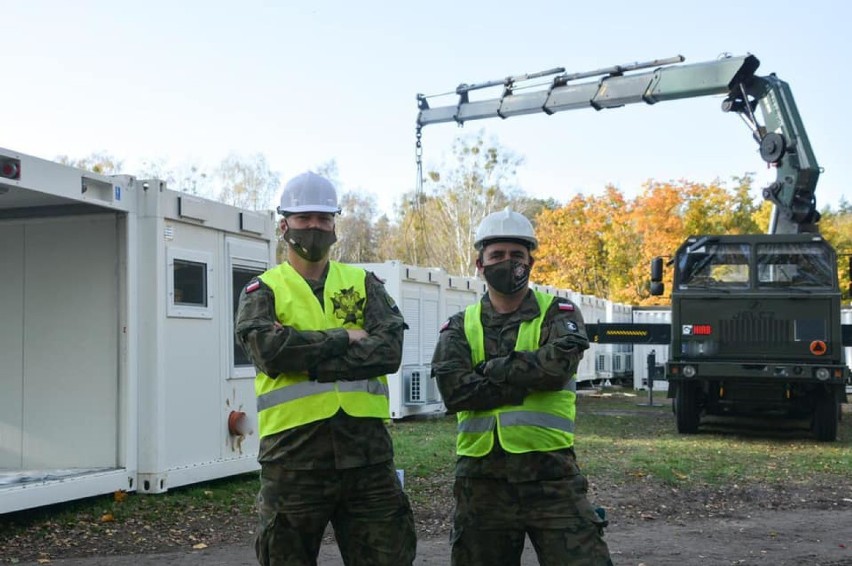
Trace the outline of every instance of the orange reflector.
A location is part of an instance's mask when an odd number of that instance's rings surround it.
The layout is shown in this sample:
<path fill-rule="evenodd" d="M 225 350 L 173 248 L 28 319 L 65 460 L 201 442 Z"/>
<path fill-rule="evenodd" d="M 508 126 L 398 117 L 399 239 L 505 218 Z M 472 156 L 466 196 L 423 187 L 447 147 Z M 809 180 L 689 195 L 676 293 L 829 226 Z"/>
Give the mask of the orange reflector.
<path fill-rule="evenodd" d="M 810 343 L 810 351 L 813 355 L 820 356 L 824 355 L 827 351 L 827 347 L 824 341 L 819 340 L 815 340 Z"/>

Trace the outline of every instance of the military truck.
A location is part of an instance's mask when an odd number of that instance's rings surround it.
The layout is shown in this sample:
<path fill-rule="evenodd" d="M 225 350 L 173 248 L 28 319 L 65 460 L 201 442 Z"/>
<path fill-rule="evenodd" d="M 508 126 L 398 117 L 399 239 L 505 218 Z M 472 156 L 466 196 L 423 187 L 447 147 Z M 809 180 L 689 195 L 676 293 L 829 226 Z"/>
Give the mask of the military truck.
<path fill-rule="evenodd" d="M 457 104 L 431 107 L 426 96 L 418 95 L 416 142 L 418 181 L 421 177 L 421 128 L 432 123 L 453 122 L 461 125 L 470 120 L 582 109 L 606 110 L 636 103 L 654 104 L 677 99 L 722 95 L 722 111 L 740 116 L 750 130 L 763 160 L 776 171 L 776 180 L 763 190 L 763 197 L 774 205 L 767 235 L 695 235 L 683 243 L 675 253 L 671 325 L 637 324 L 586 324 L 590 339 L 604 343 L 669 344 L 671 361 L 664 366 L 679 433 L 696 433 L 703 414 L 763 414 L 771 411 L 811 417 L 817 439 L 835 440 L 841 402 L 848 401 L 844 384 L 851 379 L 843 358 L 843 345 L 852 345 L 852 330 L 840 323 L 841 309 L 836 254 L 819 233 L 815 191 L 820 172 L 788 84 L 775 75 L 757 76 L 759 60 L 751 54 L 686 65 L 681 56 L 569 74 L 562 67 L 456 87 Z M 660 296 L 664 292 L 662 258 L 652 262 L 651 293 Z M 500 96 L 471 101 L 470 92 L 491 87 L 501 88 Z"/>
<path fill-rule="evenodd" d="M 841 292 L 837 277 L 835 250 L 818 234 L 755 235 L 693 236 L 684 241 L 673 258 L 672 311 L 670 360 L 665 364 L 665 375 L 670 384 L 669 397 L 674 397 L 674 408 L 678 432 L 688 434 L 697 432 L 702 415 L 762 415 L 774 413 L 796 418 L 809 417 L 817 440 L 835 440 L 841 412 L 840 402 L 847 402 L 845 385 L 849 379 L 849 369 L 844 363 L 841 319 Z M 662 294 L 662 258 L 652 263 L 652 293 Z"/>

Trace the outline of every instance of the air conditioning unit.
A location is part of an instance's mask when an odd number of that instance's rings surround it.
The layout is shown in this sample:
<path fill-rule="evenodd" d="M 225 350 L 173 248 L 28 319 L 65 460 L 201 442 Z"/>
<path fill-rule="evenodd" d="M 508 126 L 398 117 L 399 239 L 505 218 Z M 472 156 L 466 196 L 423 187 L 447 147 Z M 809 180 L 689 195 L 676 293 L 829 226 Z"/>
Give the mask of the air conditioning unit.
<path fill-rule="evenodd" d="M 405 389 L 405 403 L 412 405 L 420 405 L 440 402 L 441 398 L 435 380 L 431 376 L 429 366 L 403 369 L 403 382 Z"/>
<path fill-rule="evenodd" d="M 422 378 L 422 372 L 419 370 L 409 370 L 403 372 L 405 392 L 405 402 L 408 404 L 425 404 L 425 385 Z"/>

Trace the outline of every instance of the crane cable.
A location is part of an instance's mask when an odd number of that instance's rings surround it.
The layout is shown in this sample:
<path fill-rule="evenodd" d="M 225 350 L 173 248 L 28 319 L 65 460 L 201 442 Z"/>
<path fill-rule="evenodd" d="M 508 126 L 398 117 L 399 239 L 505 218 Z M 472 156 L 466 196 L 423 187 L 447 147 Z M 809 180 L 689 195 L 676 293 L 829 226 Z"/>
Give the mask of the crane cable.
<path fill-rule="evenodd" d="M 423 205 L 424 193 L 423 195 L 422 140 L 422 126 L 418 123 L 416 127 L 415 157 L 416 163 L 416 175 L 413 206 L 414 210 L 413 228 L 414 238 L 412 249 L 414 254 L 413 260 L 416 266 L 420 261 L 425 260 L 425 253 L 421 253 L 421 242 L 423 242 L 422 234 L 424 230 L 425 224 Z"/>

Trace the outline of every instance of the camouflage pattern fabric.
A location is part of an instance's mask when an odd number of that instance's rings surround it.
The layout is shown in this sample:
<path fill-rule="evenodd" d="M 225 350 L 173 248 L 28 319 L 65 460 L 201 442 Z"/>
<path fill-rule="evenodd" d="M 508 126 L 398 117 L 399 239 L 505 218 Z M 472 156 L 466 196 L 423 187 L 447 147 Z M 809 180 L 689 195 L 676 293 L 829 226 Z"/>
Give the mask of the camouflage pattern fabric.
<path fill-rule="evenodd" d="M 258 503 L 260 523 L 256 541 L 256 551 L 259 563 L 263 566 L 314 566 L 327 524 L 331 522 L 344 563 L 348 566 L 408 566 L 412 564 L 416 553 L 415 529 L 410 504 L 390 463 L 350 470 L 293 471 L 274 464 L 263 465 Z"/>
<path fill-rule="evenodd" d="M 587 481 L 576 465 L 573 449 L 517 454 L 506 453 L 496 440 L 492 451 L 483 458 L 459 457 L 456 466 L 456 506 L 452 539 L 454 566 L 519 565 L 525 534 L 530 535 L 542 565 L 609 564 L 609 554 L 602 535 L 604 523 L 587 499 Z M 562 390 L 573 378 L 584 351 L 589 345 L 581 312 L 571 300 L 558 297 L 549 307 L 543 319 L 539 350 L 515 353 L 514 348 L 521 323 L 539 317 L 540 309 L 531 291 L 517 310 L 511 313 L 496 313 L 487 295 L 481 300 L 486 364 L 473 368 L 470 348 L 464 332 L 463 312 L 452 316 L 442 327 L 432 362 L 432 369 L 448 411 L 489 410 L 505 405 L 521 405 L 528 392 Z"/>
<path fill-rule="evenodd" d="M 408 565 L 414 557 L 415 533 L 410 505 L 395 476 L 392 441 L 382 418 L 357 418 L 340 411 L 333 417 L 261 438 L 259 453 L 262 479 L 259 500 L 260 525 L 257 537 L 258 558 L 261 564 L 282 565 L 314 564 L 324 528 L 329 521 L 334 523 L 339 544 L 350 565 Z M 405 321 L 380 280 L 368 272 L 365 282 L 364 328 L 369 337 L 350 345 L 344 328 L 303 332 L 277 323 L 273 290 L 258 279 L 250 281 L 240 296 L 235 325 L 236 337 L 253 363 L 270 376 L 285 372 L 305 372 L 316 381 L 359 380 L 396 372 L 401 361 Z M 321 305 L 327 271 L 319 281 L 307 281 Z"/>
<path fill-rule="evenodd" d="M 586 496 L 588 481 L 574 465 L 570 475 L 557 480 L 511 483 L 504 480 L 458 477 L 454 487 L 456 503 L 452 536 L 452 566 L 519 566 L 526 535 L 530 538 L 541 566 L 608 566 L 612 564 L 603 535 L 604 520 L 593 509 Z"/>

